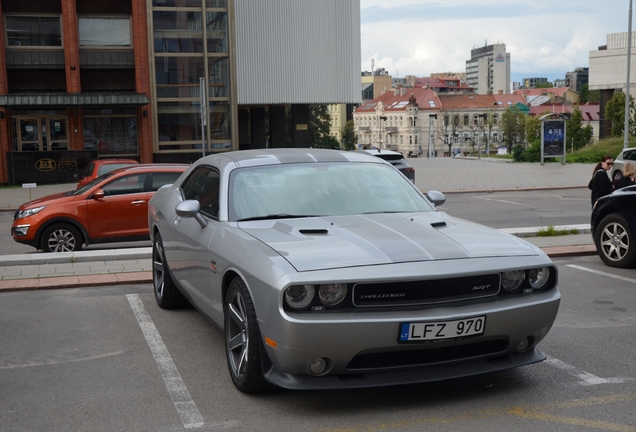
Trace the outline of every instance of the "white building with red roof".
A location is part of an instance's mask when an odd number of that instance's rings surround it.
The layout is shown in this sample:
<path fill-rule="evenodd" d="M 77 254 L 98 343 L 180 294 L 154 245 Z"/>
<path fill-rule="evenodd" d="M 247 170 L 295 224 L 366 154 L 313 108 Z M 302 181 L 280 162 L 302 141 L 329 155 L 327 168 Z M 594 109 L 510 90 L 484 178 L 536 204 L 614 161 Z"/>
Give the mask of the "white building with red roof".
<path fill-rule="evenodd" d="M 504 94 L 490 95 L 466 94 L 439 94 L 428 88 L 398 88 L 387 92 L 356 109 L 354 113 L 354 120 L 360 148 L 377 148 L 398 151 L 406 155 L 426 155 L 430 141 L 432 149 L 440 155 L 457 151 L 464 153 L 477 151 L 479 147 L 495 152 L 502 139 L 500 124 L 503 113 L 510 107 L 520 105 L 526 107 L 523 97 L 519 95 Z"/>

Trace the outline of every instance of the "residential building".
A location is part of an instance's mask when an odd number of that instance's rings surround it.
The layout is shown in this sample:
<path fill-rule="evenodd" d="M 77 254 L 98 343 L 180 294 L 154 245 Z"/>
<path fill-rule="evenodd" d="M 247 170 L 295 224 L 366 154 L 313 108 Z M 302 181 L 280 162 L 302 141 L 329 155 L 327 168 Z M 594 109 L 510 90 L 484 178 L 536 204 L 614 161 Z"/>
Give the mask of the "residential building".
<path fill-rule="evenodd" d="M 477 151 L 480 145 L 484 151 L 489 148 L 493 152 L 502 140 L 500 125 L 501 118 L 506 109 L 519 104 L 526 107 L 522 96 L 501 94 L 491 95 L 463 94 L 438 94 L 429 88 L 396 88 L 357 108 L 354 113 L 354 120 L 360 148 L 377 148 L 394 150 L 410 156 L 419 155 L 427 155 L 429 141 L 433 149 L 440 156 L 448 152 L 447 144 L 463 153 Z"/>
<path fill-rule="evenodd" d="M 531 78 L 525 78 L 522 80 L 524 89 L 533 89 L 537 88 L 538 85 L 544 84 L 548 84 L 548 79 L 543 77 L 533 77 Z"/>
<path fill-rule="evenodd" d="M 469 86 L 473 88 L 479 94 L 497 94 L 501 92 L 508 95 L 510 92 L 510 53 L 506 53 L 506 45 L 502 43 L 498 43 L 471 50 L 471 59 L 466 61 L 466 80 Z"/>
<path fill-rule="evenodd" d="M 361 73 L 361 77 L 362 103 L 376 98 L 393 87 L 393 79 L 384 68 L 380 68 L 371 72 L 365 71 Z"/>
<path fill-rule="evenodd" d="M 589 68 L 585 67 L 580 67 L 571 72 L 567 72 L 565 76 L 565 85 L 571 89 L 580 93 L 583 85 L 588 85 L 589 81 Z"/>
<path fill-rule="evenodd" d="M 325 0 L 0 0 L 0 141 L 0 184 L 14 179 L 13 158 L 31 155 L 39 161 L 48 158 L 43 169 L 77 171 L 84 157 L 133 157 L 141 162 L 190 162 L 205 154 L 251 148 L 309 146 L 309 105 L 359 103 L 360 0 L 331 1 Z M 39 172 L 38 183 L 46 183 L 47 176 Z M 338 33 L 338 43 L 324 43 Z M 338 75 L 337 83 L 329 79 Z"/>

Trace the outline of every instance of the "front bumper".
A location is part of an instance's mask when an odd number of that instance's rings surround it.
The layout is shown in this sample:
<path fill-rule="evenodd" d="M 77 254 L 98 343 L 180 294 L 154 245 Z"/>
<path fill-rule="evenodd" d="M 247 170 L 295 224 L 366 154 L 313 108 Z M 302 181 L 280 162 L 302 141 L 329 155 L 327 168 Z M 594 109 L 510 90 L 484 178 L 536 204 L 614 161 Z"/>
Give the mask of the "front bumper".
<path fill-rule="evenodd" d="M 262 336 L 276 342 L 276 348 L 264 344 L 269 363 L 264 369 L 266 379 L 278 386 L 293 389 L 353 388 L 435 381 L 496 371 L 538 362 L 546 358 L 534 348 L 546 335 L 556 319 L 561 296 L 557 287 L 547 292 L 498 300 L 488 299 L 458 304 L 449 303 L 418 309 L 401 308 L 327 313 L 289 314 L 279 310 L 277 314 L 268 314 L 270 318 L 267 322 L 259 322 Z M 398 343 L 400 324 L 404 322 L 435 322 L 456 320 L 476 316 L 486 316 L 486 326 L 483 335 L 454 340 L 418 343 Z M 312 374 L 309 365 L 318 358 L 326 359 L 328 366 L 322 377 Z M 525 340 L 530 340 L 529 345 L 520 350 Z"/>

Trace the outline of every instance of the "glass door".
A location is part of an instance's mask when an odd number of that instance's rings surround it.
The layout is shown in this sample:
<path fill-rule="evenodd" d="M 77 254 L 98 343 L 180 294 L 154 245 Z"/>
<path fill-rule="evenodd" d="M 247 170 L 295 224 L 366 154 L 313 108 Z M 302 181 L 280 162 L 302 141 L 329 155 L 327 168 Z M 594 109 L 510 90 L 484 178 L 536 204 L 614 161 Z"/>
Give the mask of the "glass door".
<path fill-rule="evenodd" d="M 18 139 L 18 151 L 42 151 L 42 140 L 40 124 L 38 117 L 22 117 L 17 119 L 17 125 L 18 129 L 17 133 Z"/>
<path fill-rule="evenodd" d="M 67 116 L 22 116 L 17 118 L 18 151 L 47 151 L 68 150 Z"/>

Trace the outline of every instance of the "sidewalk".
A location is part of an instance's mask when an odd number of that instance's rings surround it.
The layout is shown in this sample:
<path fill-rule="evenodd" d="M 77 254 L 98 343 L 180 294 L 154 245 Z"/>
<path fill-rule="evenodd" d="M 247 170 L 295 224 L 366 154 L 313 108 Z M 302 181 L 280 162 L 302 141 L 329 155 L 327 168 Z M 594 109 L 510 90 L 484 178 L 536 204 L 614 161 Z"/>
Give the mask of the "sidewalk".
<path fill-rule="evenodd" d="M 152 247 L 145 248 L 101 250 L 58 253 L 44 253 L 0 256 L 0 292 L 92 286 L 143 283 L 152 283 Z M 555 229 L 579 229 L 581 234 L 564 236 L 546 237 L 536 237 L 539 227 L 533 228 L 503 229 L 502 231 L 521 237 L 539 247 L 552 258 L 568 256 L 595 255 L 596 249 L 592 242 L 589 226 L 562 226 Z"/>
<path fill-rule="evenodd" d="M 42 253 L 15 255 L 0 255 L 0 292 L 9 291 L 96 286 L 152 282 L 151 247 L 129 249 L 114 249 L 48 254 Z M 507 160 L 484 158 L 480 159 L 466 158 L 410 158 L 406 160 L 416 169 L 416 186 L 422 190 L 441 190 L 444 194 L 507 190 L 557 189 L 585 187 L 595 164 L 524 164 L 511 163 Z M 501 230 L 523 238 L 539 247 L 551 257 L 597 254 L 589 230 L 589 225 L 554 227 L 558 229 L 578 229 L 581 234 L 555 237 L 537 237 L 537 232 L 542 226 Z M 75 184 L 37 186 L 31 189 L 15 188 L 0 189 L 0 211 L 14 211 L 24 202 L 51 194 L 75 189 Z"/>

